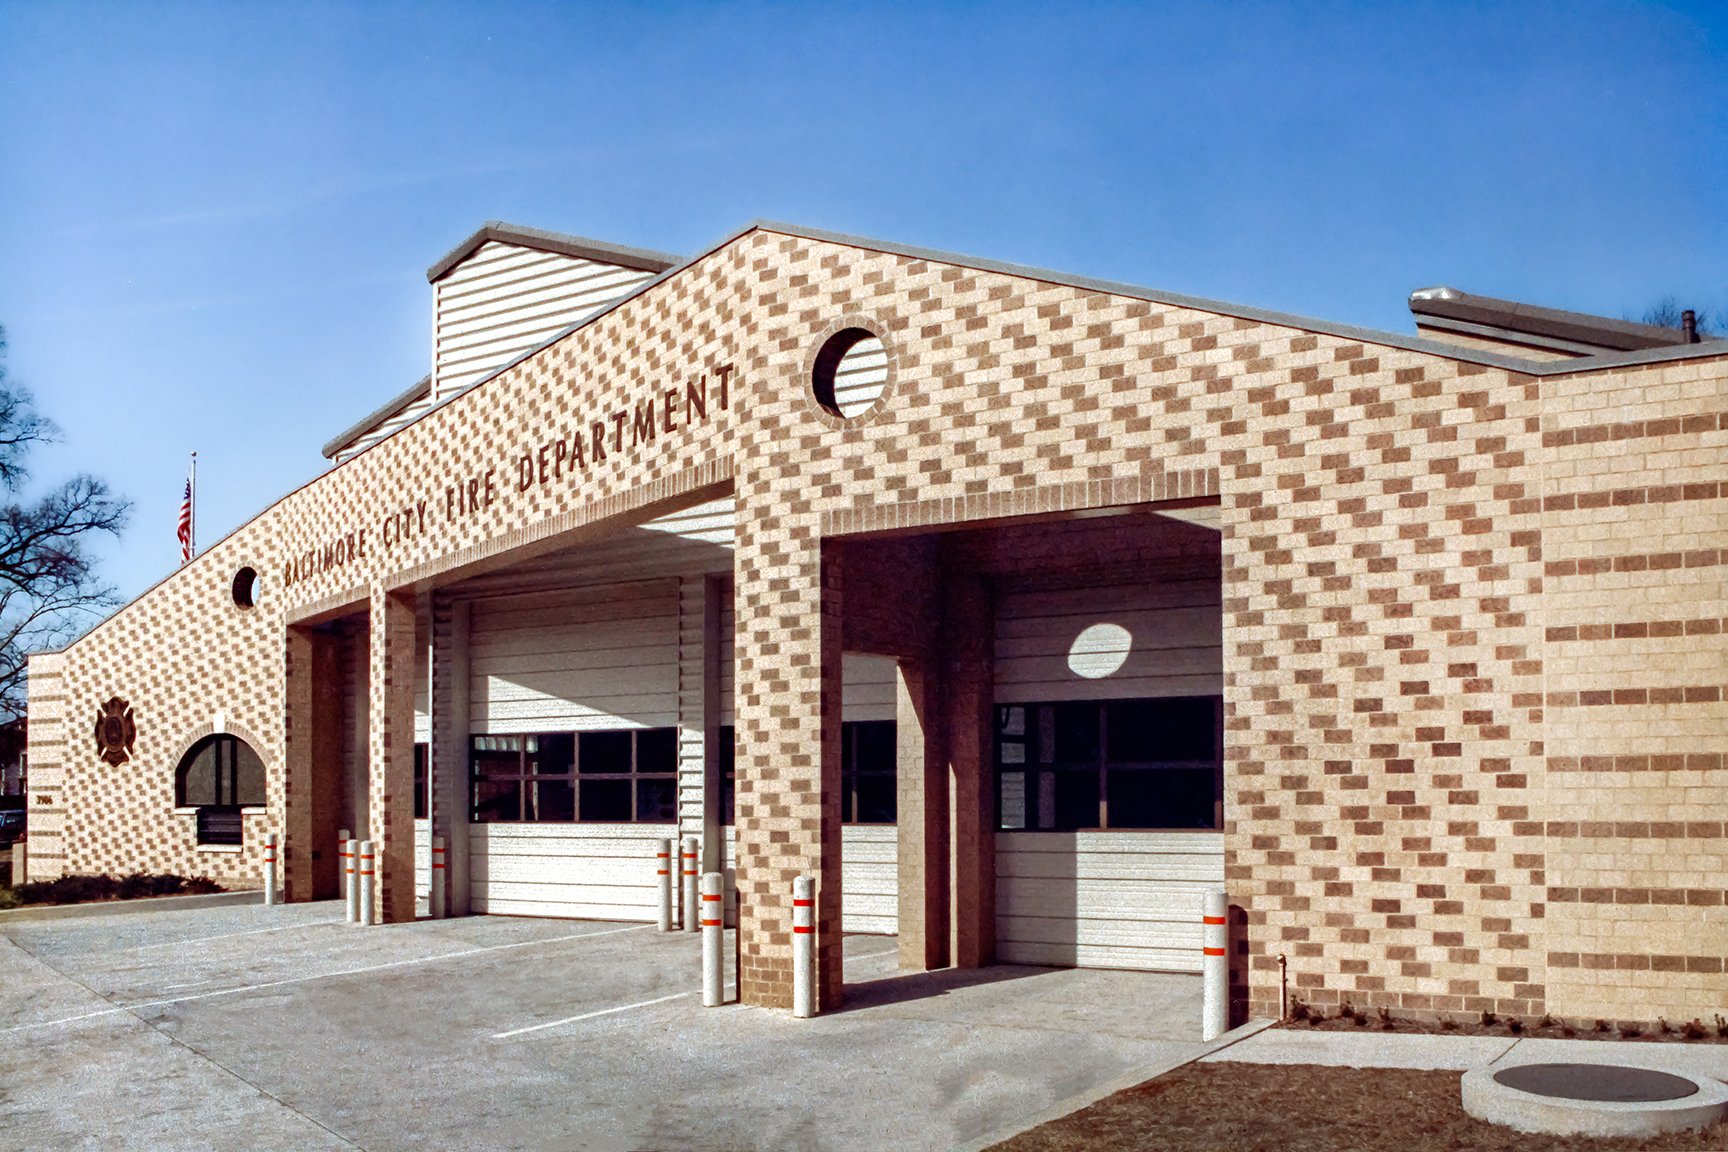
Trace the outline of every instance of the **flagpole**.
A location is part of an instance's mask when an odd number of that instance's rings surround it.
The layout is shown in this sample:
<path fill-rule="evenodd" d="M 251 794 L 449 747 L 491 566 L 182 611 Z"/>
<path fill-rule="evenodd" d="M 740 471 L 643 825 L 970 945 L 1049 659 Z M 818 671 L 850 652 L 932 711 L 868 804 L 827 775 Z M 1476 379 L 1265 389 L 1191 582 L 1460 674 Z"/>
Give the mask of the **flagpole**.
<path fill-rule="evenodd" d="M 189 548 L 190 555 L 195 557 L 197 552 L 196 545 L 196 462 L 197 454 L 195 450 L 191 454 L 191 462 L 189 478 L 191 513 L 190 517 Z"/>

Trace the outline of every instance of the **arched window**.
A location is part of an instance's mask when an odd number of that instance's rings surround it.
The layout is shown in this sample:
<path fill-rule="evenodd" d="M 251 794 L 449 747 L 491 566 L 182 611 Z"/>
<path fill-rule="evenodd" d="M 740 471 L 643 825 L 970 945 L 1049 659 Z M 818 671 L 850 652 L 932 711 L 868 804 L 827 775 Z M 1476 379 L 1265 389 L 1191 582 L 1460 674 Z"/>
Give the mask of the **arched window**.
<path fill-rule="evenodd" d="M 176 806 L 197 808 L 199 844 L 240 844 L 242 840 L 241 808 L 265 804 L 264 766 L 261 759 L 247 743 L 232 735 L 216 734 L 200 739 L 183 757 L 176 771 Z"/>

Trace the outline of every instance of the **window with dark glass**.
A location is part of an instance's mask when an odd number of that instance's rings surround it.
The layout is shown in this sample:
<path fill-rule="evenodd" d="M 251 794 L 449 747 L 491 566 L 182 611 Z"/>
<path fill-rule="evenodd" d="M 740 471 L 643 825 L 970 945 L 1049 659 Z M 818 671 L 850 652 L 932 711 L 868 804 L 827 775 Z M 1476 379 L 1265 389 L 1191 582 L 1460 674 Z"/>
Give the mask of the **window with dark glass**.
<path fill-rule="evenodd" d="M 677 729 L 658 729 L 472 737 L 472 819 L 477 822 L 629 822 L 670 823 L 676 820 Z"/>
<path fill-rule="evenodd" d="M 239 845 L 243 841 L 241 808 L 266 804 L 263 763 L 254 750 L 242 740 L 226 733 L 201 738 L 183 757 L 176 771 L 176 806 L 184 808 L 197 808 L 198 843 Z"/>
<path fill-rule="evenodd" d="M 897 817 L 897 758 L 895 721 L 844 722 L 841 729 L 841 784 L 842 822 L 849 824 L 894 824 Z"/>
<path fill-rule="evenodd" d="M 720 808 L 722 824 L 728 826 L 735 824 L 736 782 L 735 729 L 731 724 L 719 727 Z"/>
<path fill-rule="evenodd" d="M 424 742 L 417 742 L 414 746 L 414 819 L 428 819 L 429 810 L 428 773 L 429 745 Z"/>
<path fill-rule="evenodd" d="M 1155 829 L 1222 829 L 1222 702 L 1219 696 L 1189 697 L 1003 705 L 996 708 L 996 768 L 999 827 L 1006 830 Z"/>

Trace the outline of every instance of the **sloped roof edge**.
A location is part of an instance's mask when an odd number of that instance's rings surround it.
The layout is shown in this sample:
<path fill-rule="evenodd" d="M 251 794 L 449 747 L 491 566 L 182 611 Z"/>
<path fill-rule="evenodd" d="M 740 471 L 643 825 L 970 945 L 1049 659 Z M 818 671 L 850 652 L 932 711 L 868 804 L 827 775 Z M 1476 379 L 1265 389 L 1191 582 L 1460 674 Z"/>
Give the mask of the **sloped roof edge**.
<path fill-rule="evenodd" d="M 1667 328 L 1464 292 L 1450 287 L 1440 286 L 1413 291 L 1407 303 L 1418 322 L 1425 316 L 1486 325 L 1511 332 L 1626 351 L 1673 346 L 1686 342 L 1683 333 Z"/>
<path fill-rule="evenodd" d="M 333 458 L 342 450 L 379 424 L 398 414 L 416 400 L 430 391 L 431 375 L 427 374 L 414 384 L 347 428 L 323 446 L 322 453 L 325 458 Z"/>
<path fill-rule="evenodd" d="M 577 236 L 514 225 L 499 221 L 489 221 L 429 268 L 426 279 L 435 284 L 485 243 L 492 241 L 658 273 L 684 262 L 678 255 L 616 244 Z"/>

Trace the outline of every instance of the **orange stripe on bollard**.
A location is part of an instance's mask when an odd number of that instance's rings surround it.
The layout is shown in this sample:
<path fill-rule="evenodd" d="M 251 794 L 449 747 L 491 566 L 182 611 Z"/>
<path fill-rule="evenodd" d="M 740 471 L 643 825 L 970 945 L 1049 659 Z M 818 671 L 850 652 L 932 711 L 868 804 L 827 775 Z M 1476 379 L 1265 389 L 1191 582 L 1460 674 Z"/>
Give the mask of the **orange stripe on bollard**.
<path fill-rule="evenodd" d="M 813 927 L 807 926 L 794 926 L 792 930 L 795 934 L 810 934 L 814 931 Z"/>
<path fill-rule="evenodd" d="M 1225 956 L 1225 949 L 1221 948 L 1206 947 L 1202 949 L 1205 956 Z"/>
<path fill-rule="evenodd" d="M 1204 924 L 1213 925 L 1222 925 L 1226 923 L 1226 918 L 1222 917 L 1206 916 L 1202 918 Z"/>
<path fill-rule="evenodd" d="M 794 899 L 793 903 L 794 907 L 813 907 L 813 900 L 799 899 Z"/>

